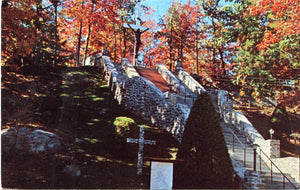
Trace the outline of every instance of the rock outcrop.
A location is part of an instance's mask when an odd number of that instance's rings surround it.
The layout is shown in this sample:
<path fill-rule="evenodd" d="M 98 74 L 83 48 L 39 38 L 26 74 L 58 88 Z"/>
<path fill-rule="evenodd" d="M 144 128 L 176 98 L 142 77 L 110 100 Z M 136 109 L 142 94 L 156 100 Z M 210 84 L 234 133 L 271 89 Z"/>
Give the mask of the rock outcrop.
<path fill-rule="evenodd" d="M 46 131 L 39 129 L 28 127 L 14 127 L 2 130 L 1 132 L 2 150 L 4 154 L 11 151 L 15 151 L 21 154 L 39 154 L 41 153 L 52 154 L 59 151 L 62 147 L 61 142 L 56 134 Z"/>

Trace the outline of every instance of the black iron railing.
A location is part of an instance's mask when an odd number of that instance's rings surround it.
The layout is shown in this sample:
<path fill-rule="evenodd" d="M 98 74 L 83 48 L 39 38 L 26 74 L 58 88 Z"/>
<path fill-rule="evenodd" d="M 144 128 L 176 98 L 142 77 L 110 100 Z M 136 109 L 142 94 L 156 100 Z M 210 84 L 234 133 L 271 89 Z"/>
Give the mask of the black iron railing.
<path fill-rule="evenodd" d="M 271 164 L 270 165 L 271 183 L 273 182 L 273 178 L 274 172 L 273 173 L 274 167 L 282 176 L 283 181 L 282 185 L 284 190 L 286 187 L 286 183 L 288 183 L 295 189 L 296 189 L 300 188 L 300 187 L 298 187 L 286 176 L 272 160 L 266 154 L 259 146 L 253 153 L 255 154 L 254 157 L 255 157 L 253 165 L 253 169 L 256 170 L 256 155 L 260 156 L 259 157 L 259 167 L 261 172 L 262 170 L 262 160 L 267 163 L 267 162 Z M 241 145 L 244 152 L 244 160 L 243 158 L 244 164 L 244 168 L 246 165 L 246 148 L 245 146 L 234 132 L 233 130 L 229 128 L 229 129 L 232 134 L 232 140 L 233 144 L 232 149 L 233 153 L 235 150 L 235 142 L 237 142 Z M 266 159 L 263 159 L 262 156 L 263 155 Z M 259 153 L 257 153 L 257 151 L 259 148 Z"/>
<path fill-rule="evenodd" d="M 233 144 L 232 149 L 233 153 L 235 150 L 235 141 L 236 141 L 241 145 L 244 152 L 243 160 L 244 164 L 244 168 L 246 165 L 246 147 L 244 145 L 233 131 L 232 129 L 229 129 L 232 134 L 232 140 Z"/>
<path fill-rule="evenodd" d="M 265 159 L 264 161 L 266 162 L 268 161 L 269 163 L 270 163 L 271 179 L 271 184 L 273 181 L 273 167 L 277 169 L 278 172 L 282 175 L 283 181 L 283 189 L 287 188 L 286 187 L 286 183 L 288 182 L 294 189 L 298 189 L 296 185 L 282 172 L 276 164 L 272 161 L 270 157 L 268 157 L 264 151 L 259 147 L 258 146 L 259 151 L 260 163 L 260 171 L 261 169 L 262 155 L 266 156 L 267 161 Z"/>

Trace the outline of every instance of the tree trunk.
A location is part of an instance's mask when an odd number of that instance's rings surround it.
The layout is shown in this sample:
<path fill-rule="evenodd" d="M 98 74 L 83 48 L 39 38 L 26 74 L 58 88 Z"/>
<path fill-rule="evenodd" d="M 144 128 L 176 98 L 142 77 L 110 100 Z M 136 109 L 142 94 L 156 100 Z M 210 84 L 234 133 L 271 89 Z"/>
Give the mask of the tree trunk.
<path fill-rule="evenodd" d="M 199 40 L 200 36 L 199 38 L 200 32 L 198 29 L 198 27 L 196 27 L 196 49 L 195 47 L 196 53 L 196 71 L 199 76 L 199 48 L 198 46 L 199 44 Z M 200 24 L 200 19 L 198 21 Z"/>
<path fill-rule="evenodd" d="M 76 67 L 78 67 L 80 63 L 80 56 L 81 42 L 82 30 L 82 26 L 83 24 L 81 19 L 80 23 L 80 27 L 78 37 L 77 52 L 77 58 Z"/>
<path fill-rule="evenodd" d="M 214 72 L 213 74 L 216 74 L 216 69 L 215 65 L 216 61 L 216 56 L 215 58 L 216 54 L 216 45 L 214 42 L 213 51 L 213 64 L 214 70 L 213 68 Z M 215 35 L 216 32 L 216 28 L 215 23 L 213 19 L 213 17 L 211 17 L 212 24 L 213 28 L 213 33 L 215 37 L 216 33 Z"/>
<path fill-rule="evenodd" d="M 124 46 L 123 53 L 123 57 L 126 58 L 126 47 L 127 49 L 126 44 L 126 29 L 127 28 L 123 27 L 123 34 L 124 38 L 123 36 L 124 40 Z"/>
<path fill-rule="evenodd" d="M 37 26 L 35 32 L 35 37 L 37 38 L 39 37 L 38 30 L 40 30 L 42 28 L 42 24 L 40 20 L 39 20 L 42 16 L 41 11 L 42 13 L 42 0 L 36 0 L 36 9 L 37 17 L 35 21 L 35 25 Z M 38 63 L 41 58 L 40 59 L 41 51 L 41 47 L 38 47 L 43 45 L 37 45 L 39 46 L 35 46 L 34 49 L 31 54 L 31 57 L 34 63 L 34 64 Z"/>
<path fill-rule="evenodd" d="M 148 54 L 149 67 L 151 68 L 152 64 L 151 55 L 150 56 L 151 50 L 152 49 L 149 49 Z"/>
<path fill-rule="evenodd" d="M 224 75 L 226 74 L 225 69 L 225 63 L 223 57 L 222 51 L 220 47 L 218 47 L 218 50 L 220 55 L 221 63 L 221 67 L 222 71 L 221 74 Z"/>
<path fill-rule="evenodd" d="M 170 53 L 169 51 L 170 57 L 170 64 L 169 62 L 170 66 L 169 68 L 172 73 L 173 68 L 172 65 L 172 51 L 173 49 L 172 44 L 173 38 L 172 37 L 173 33 L 172 35 L 173 31 L 172 20 L 171 21 L 171 26 L 170 41 L 170 46 L 169 44 L 170 48 Z"/>
<path fill-rule="evenodd" d="M 183 61 L 183 52 L 184 46 L 182 41 L 181 43 L 180 52 L 180 56 L 179 56 L 182 61 Z"/>
<path fill-rule="evenodd" d="M 117 52 L 116 48 L 117 50 L 117 44 L 116 33 L 116 29 L 114 24 L 114 63 L 116 63 L 116 58 L 117 54 L 116 50 Z"/>
<path fill-rule="evenodd" d="M 213 68 L 215 66 L 216 60 L 215 58 L 216 54 L 216 49 L 214 48 L 212 48 L 213 52 Z M 214 72 L 214 74 L 215 74 L 215 73 Z"/>
<path fill-rule="evenodd" d="M 85 50 L 84 61 L 84 66 L 86 62 L 88 49 L 89 45 L 89 41 L 91 33 L 91 22 L 89 19 L 88 33 L 86 46 Z M 92 0 L 92 15 L 94 11 L 94 6 L 96 2 Z"/>
<path fill-rule="evenodd" d="M 197 33 L 196 46 L 196 71 L 199 76 L 199 59 L 198 61 L 199 57 L 199 54 L 198 50 L 199 52 L 198 47 L 198 35 Z"/>
<path fill-rule="evenodd" d="M 80 21 L 80 27 L 78 37 L 77 52 L 77 58 L 76 67 L 79 66 L 80 62 L 80 56 L 81 42 L 82 31 L 83 23 L 82 18 Z M 83 1 L 82 4 L 82 8 L 83 10 L 84 3 Z"/>
<path fill-rule="evenodd" d="M 57 23 L 58 18 L 57 11 L 57 5 L 58 7 L 57 1 L 54 6 L 55 6 L 55 46 L 54 61 L 54 65 L 58 64 L 57 63 L 57 48 L 58 40 L 57 29 L 58 23 L 57 25 L 58 21 Z"/>
<path fill-rule="evenodd" d="M 172 2 L 172 4 L 171 23 L 170 39 L 170 46 L 169 44 L 170 48 L 170 53 L 169 51 L 170 57 L 170 64 L 169 69 L 172 73 L 173 67 L 172 61 L 173 55 L 172 57 L 173 46 L 172 41 L 173 43 L 173 35 L 172 37 L 173 33 L 173 12 L 174 6 L 173 8 L 174 4 L 174 0 Z"/>
<path fill-rule="evenodd" d="M 88 48 L 89 46 L 89 42 L 91 31 L 91 23 L 89 23 L 88 29 L 88 33 L 86 45 L 85 50 L 84 61 L 83 65 L 84 63 L 84 67 L 86 63 Z"/>
<path fill-rule="evenodd" d="M 136 66 L 137 66 L 137 61 L 139 48 L 140 44 L 138 42 L 138 38 L 140 37 L 136 36 L 135 43 L 134 56 L 133 65 Z"/>

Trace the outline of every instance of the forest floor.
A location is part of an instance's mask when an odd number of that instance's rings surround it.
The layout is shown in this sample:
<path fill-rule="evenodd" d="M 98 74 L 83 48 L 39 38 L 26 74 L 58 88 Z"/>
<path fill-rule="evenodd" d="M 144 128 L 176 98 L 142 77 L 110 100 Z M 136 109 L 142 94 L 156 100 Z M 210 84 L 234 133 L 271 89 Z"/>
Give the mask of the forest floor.
<path fill-rule="evenodd" d="M 145 139 L 155 140 L 157 145 L 144 145 L 144 157 L 171 159 L 179 144 L 170 134 L 153 127 L 146 122 L 126 111 L 114 101 L 99 69 L 92 67 L 68 68 L 42 68 L 28 67 L 12 73 L 6 68 L 2 68 L 2 129 L 20 126 L 28 126 L 42 129 L 56 133 L 61 137 L 63 148 L 56 156 L 44 155 L 20 155 L 16 153 L 2 155 L 2 188 L 9 188 L 117 188 L 129 188 L 134 189 L 149 188 L 150 163 L 146 160 L 143 170 L 143 175 L 140 177 L 136 175 L 136 169 L 138 145 L 126 143 L 126 137 L 138 138 L 139 125 L 145 125 Z M 77 165 L 80 169 L 82 174 L 78 177 L 72 177 L 62 172 L 67 165 Z M 129 131 L 117 130 L 117 122 L 125 122 L 132 121 Z M 121 116 L 121 121 L 116 120 Z"/>

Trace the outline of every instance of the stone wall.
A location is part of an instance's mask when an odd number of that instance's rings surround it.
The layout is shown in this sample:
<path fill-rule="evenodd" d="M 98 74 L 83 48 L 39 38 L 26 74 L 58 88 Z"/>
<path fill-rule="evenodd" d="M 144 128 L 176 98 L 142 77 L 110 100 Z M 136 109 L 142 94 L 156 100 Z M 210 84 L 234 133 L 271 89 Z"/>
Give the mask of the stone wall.
<path fill-rule="evenodd" d="M 270 139 L 266 140 L 265 140 L 261 146 L 262 150 L 266 153 L 268 157 L 272 159 L 276 158 L 280 158 L 280 140 Z"/>
<path fill-rule="evenodd" d="M 183 135 L 184 126 L 187 119 L 188 115 L 183 113 L 181 108 L 177 105 L 172 103 L 169 99 L 166 99 L 163 93 L 151 82 L 145 78 L 140 76 L 135 69 L 129 62 L 127 59 L 123 58 L 121 65 L 114 64 L 110 61 L 109 57 L 103 56 L 95 65 L 100 67 L 103 71 L 105 78 L 108 83 L 111 90 L 119 104 L 123 105 L 125 109 L 139 116 L 148 121 L 154 125 L 169 132 L 180 142 Z"/>
<path fill-rule="evenodd" d="M 184 70 L 183 68 L 179 67 L 175 72 L 178 78 L 190 89 L 193 93 L 198 95 L 201 94 L 201 93 L 206 91 L 204 87 L 203 87 L 192 77 L 185 71 Z"/>
<path fill-rule="evenodd" d="M 263 172 L 255 171 L 251 171 L 247 170 L 244 174 L 245 184 L 246 188 L 249 189 L 265 189 L 265 176 L 264 178 L 265 173 Z"/>
<path fill-rule="evenodd" d="M 280 157 L 280 142 L 277 140 L 265 140 L 262 136 L 255 128 L 242 112 L 240 112 L 233 110 L 233 103 L 229 100 L 228 96 L 228 92 L 223 90 L 219 90 L 213 95 L 218 97 L 217 98 L 217 105 L 218 105 L 217 109 L 221 119 L 235 131 L 242 134 L 247 138 L 250 143 L 258 145 L 262 150 L 262 151 L 266 153 L 269 158 L 276 158 Z M 263 159 L 267 160 L 265 160 L 268 164 L 269 162 L 266 157 L 262 156 Z"/>
<path fill-rule="evenodd" d="M 136 113 L 146 120 L 151 121 L 152 124 L 160 128 L 172 133 L 178 140 L 181 139 L 184 127 L 185 122 L 184 115 L 176 105 L 173 105 L 165 99 L 164 95 L 155 85 L 145 78 L 141 77 L 134 77 L 127 80 L 124 87 L 124 92 L 123 97 L 125 108 L 132 112 L 132 113 Z"/>
<path fill-rule="evenodd" d="M 189 109 L 191 109 L 199 94 L 206 91 L 197 81 L 186 72 L 184 71 L 182 67 L 178 66 L 176 68 L 176 72 L 175 70 L 174 74 L 167 69 L 164 64 L 157 63 L 156 68 L 156 69 L 171 87 L 172 88 L 172 92 L 171 92 L 167 95 L 173 102 L 177 104 L 181 107 L 189 107 Z M 190 110 L 187 110 L 188 109 L 184 108 L 183 111 L 189 113 Z"/>
<path fill-rule="evenodd" d="M 100 58 L 102 59 L 96 58 L 95 57 L 95 61 L 97 61 L 94 65 L 98 66 L 99 67 L 103 70 L 104 77 L 107 82 L 108 80 L 108 85 L 111 86 L 113 81 L 116 81 L 119 75 L 119 74 L 116 68 L 112 62 L 111 61 L 109 57 L 105 56 L 104 56 Z"/>
<path fill-rule="evenodd" d="M 173 91 L 177 94 L 181 95 L 185 95 L 185 89 L 183 85 L 180 85 L 181 82 L 166 68 L 164 64 L 158 63 L 156 65 L 156 69 L 158 72 L 165 80 L 171 87 L 172 91 Z"/>
<path fill-rule="evenodd" d="M 123 69 L 124 69 L 126 73 L 129 78 L 135 77 L 139 77 L 140 76 L 134 67 L 130 63 L 128 60 L 129 59 L 123 58 L 122 59 L 121 64 Z"/>

